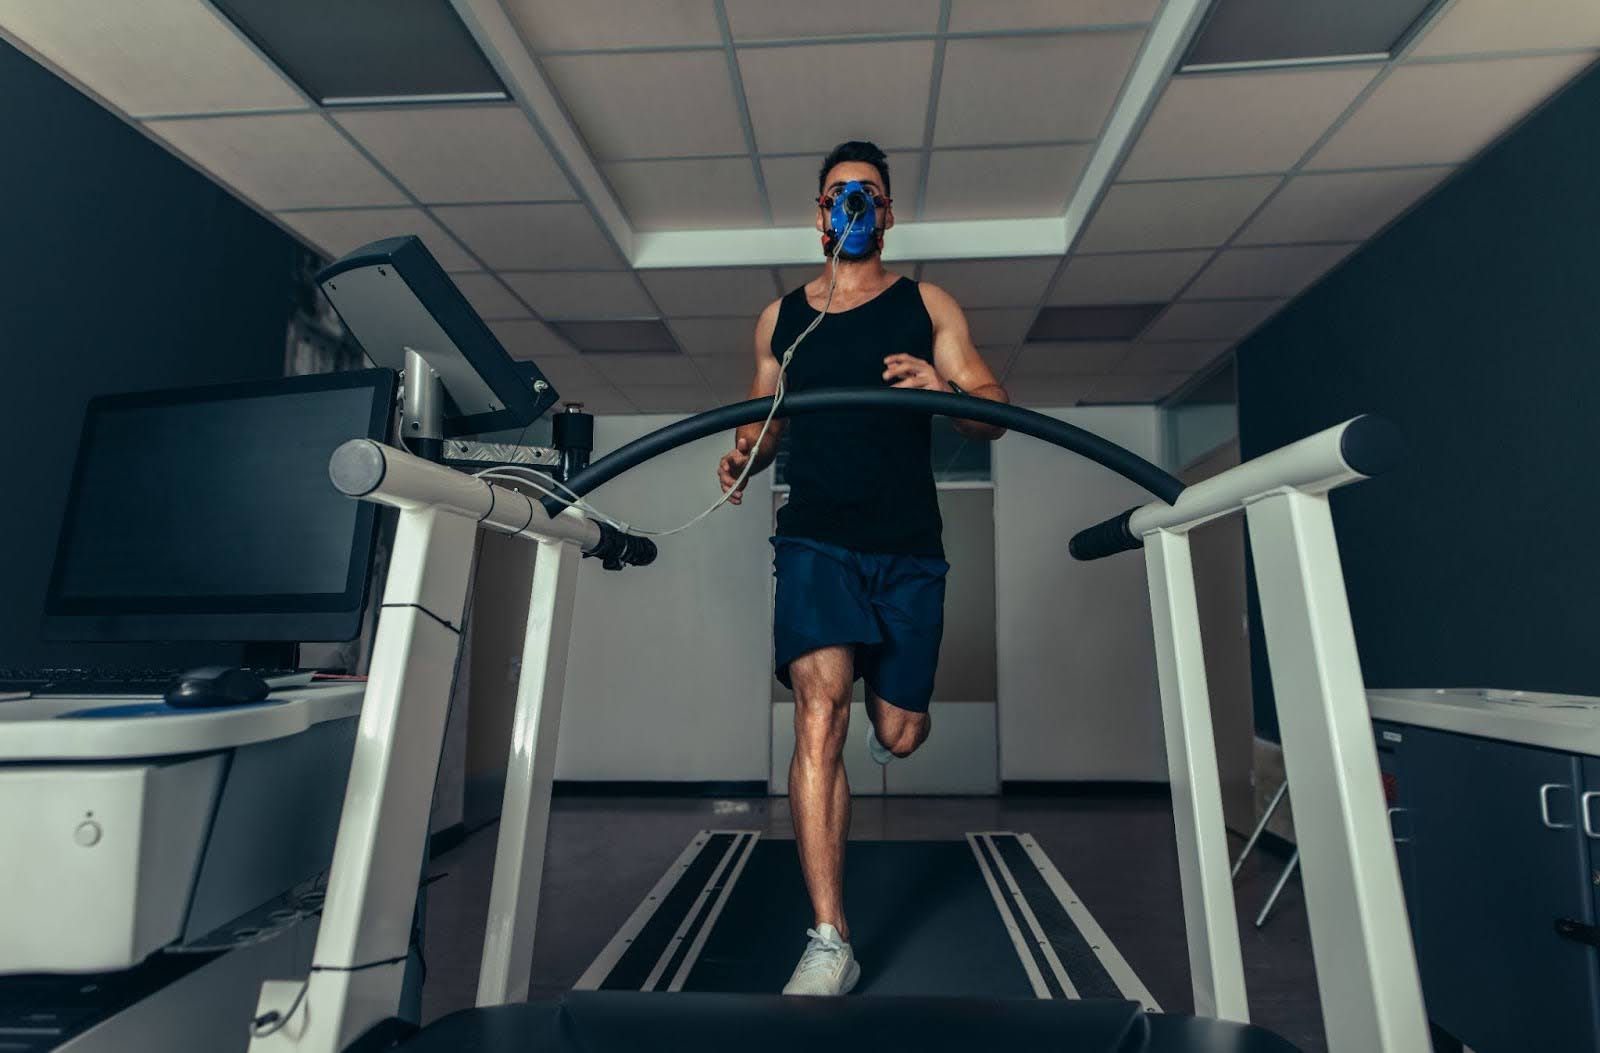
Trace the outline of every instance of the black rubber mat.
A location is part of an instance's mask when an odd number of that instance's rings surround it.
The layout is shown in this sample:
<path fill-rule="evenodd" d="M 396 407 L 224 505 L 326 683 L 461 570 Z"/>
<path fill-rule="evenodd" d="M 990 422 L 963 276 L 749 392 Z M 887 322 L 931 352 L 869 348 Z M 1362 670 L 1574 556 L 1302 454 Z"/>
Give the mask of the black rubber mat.
<path fill-rule="evenodd" d="M 858 992 L 883 995 L 1034 997 L 1033 990 L 967 842 L 858 842 L 848 847 L 845 884 L 853 947 L 863 970 Z M 781 990 L 804 949 L 812 915 L 792 840 L 759 840 L 682 989 L 707 992 L 772 993 Z"/>

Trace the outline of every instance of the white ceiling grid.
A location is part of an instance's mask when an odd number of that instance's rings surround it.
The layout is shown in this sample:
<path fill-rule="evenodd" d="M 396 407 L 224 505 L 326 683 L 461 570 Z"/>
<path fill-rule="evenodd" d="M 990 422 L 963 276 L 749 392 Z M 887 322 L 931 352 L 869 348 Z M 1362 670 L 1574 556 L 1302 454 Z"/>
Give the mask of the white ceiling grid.
<path fill-rule="evenodd" d="M 974 340 L 1022 404 L 1158 400 L 1188 381 L 1592 62 L 1600 43 L 1600 5 L 1590 0 L 1452 0 L 1393 61 L 1140 79 L 1140 72 L 1177 56 L 1154 53 L 1188 0 L 708 0 L 451 0 L 513 92 L 511 103 L 321 109 L 205 1 L 0 0 L 0 32 L 330 256 L 393 233 L 418 233 L 515 356 L 537 359 L 561 392 L 599 412 L 687 412 L 744 396 L 754 316 L 776 295 L 815 274 L 811 200 L 819 155 L 841 138 L 873 138 L 890 150 L 901 242 L 920 257 L 894 266 L 947 288 L 967 307 Z M 1021 345 L 1040 306 L 1163 304 L 1154 322 L 1132 343 Z M 543 321 L 662 317 L 687 355 L 580 355 Z M 696 259 L 738 267 L 643 267 L 635 235 L 705 238 Z M 1142 116 L 1129 150 L 1113 170 L 1113 125 Z"/>

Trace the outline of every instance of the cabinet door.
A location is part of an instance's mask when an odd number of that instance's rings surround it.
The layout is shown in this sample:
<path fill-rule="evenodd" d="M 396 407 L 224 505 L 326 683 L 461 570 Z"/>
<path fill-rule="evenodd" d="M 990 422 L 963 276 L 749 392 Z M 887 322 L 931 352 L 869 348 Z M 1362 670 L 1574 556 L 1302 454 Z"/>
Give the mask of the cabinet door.
<path fill-rule="evenodd" d="M 1555 920 L 1566 917 L 1592 925 L 1594 911 L 1583 834 L 1577 817 L 1580 766 L 1575 756 L 1423 729 L 1407 729 L 1405 746 L 1410 785 L 1415 890 L 1423 904 L 1415 930 L 1428 1015 L 1478 1053 L 1525 1053 L 1530 1050 L 1600 1051 L 1595 1012 L 1592 950 L 1556 935 Z"/>

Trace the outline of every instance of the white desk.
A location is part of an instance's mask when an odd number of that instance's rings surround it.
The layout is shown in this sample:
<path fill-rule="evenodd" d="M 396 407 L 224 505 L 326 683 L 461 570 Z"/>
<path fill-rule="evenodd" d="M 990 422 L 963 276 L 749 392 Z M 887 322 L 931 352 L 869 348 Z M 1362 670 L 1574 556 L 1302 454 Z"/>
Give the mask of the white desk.
<path fill-rule="evenodd" d="M 1367 692 L 1370 712 L 1375 719 L 1550 749 L 1568 753 L 1600 757 L 1600 698 L 1505 690 L 1469 689 L 1415 689 L 1393 690 L 1371 689 Z"/>

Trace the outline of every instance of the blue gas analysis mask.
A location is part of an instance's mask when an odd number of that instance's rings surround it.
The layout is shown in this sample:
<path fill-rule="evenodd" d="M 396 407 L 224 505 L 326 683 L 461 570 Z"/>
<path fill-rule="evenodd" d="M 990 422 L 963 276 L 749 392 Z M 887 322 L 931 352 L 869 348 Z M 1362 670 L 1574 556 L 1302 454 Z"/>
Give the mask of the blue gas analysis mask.
<path fill-rule="evenodd" d="M 869 187 L 856 180 L 851 180 L 832 192 L 818 197 L 818 205 L 828 212 L 828 226 L 821 237 L 824 255 L 832 257 L 837 248 L 841 259 L 852 261 L 865 259 L 882 249 L 883 229 L 877 226 L 876 210 L 891 205 L 891 199 L 878 195 Z M 841 247 L 838 243 L 839 236 L 847 231 Z"/>

